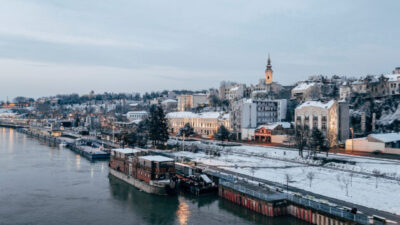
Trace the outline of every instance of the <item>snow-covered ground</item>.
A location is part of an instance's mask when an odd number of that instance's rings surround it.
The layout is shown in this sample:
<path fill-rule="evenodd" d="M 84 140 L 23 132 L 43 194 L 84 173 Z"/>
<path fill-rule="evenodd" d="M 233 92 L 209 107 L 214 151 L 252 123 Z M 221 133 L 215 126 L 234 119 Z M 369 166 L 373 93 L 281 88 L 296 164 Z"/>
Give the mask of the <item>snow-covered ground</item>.
<path fill-rule="evenodd" d="M 186 157 L 198 162 L 219 167 L 219 168 L 268 180 L 285 184 L 285 174 L 289 174 L 292 178 L 291 186 L 326 196 L 369 207 L 394 213 L 400 215 L 400 198 L 399 196 L 400 180 L 388 179 L 380 177 L 376 178 L 372 171 L 377 170 L 383 173 L 395 175 L 394 177 L 399 177 L 400 166 L 399 162 L 395 160 L 377 159 L 365 157 L 351 156 L 337 154 L 328 156 L 340 159 L 350 160 L 356 163 L 354 165 L 337 163 L 333 163 L 323 166 L 311 166 L 305 163 L 316 165 L 320 162 L 314 162 L 300 158 L 297 151 L 287 149 L 268 147 L 244 146 L 238 147 L 229 147 L 221 148 L 221 156 L 211 156 L 207 155 L 203 152 L 194 153 L 190 152 L 174 152 L 175 156 L 180 157 Z M 310 174 L 315 174 L 310 186 Z M 370 175 L 361 174 L 351 171 L 361 171 Z M 344 171 L 337 168 L 344 167 Z"/>

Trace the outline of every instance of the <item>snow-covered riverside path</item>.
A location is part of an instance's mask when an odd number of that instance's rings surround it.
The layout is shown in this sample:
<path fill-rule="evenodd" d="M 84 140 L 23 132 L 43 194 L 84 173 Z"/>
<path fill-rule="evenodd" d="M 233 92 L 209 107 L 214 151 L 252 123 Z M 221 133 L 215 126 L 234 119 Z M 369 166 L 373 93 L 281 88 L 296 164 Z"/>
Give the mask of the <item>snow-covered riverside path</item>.
<path fill-rule="evenodd" d="M 291 149 L 283 148 L 250 146 L 228 147 L 223 148 L 197 142 L 187 145 L 195 145 L 201 149 L 207 151 L 213 150 L 219 152 L 220 156 L 211 156 L 202 151 L 197 153 L 189 152 L 177 152 L 173 154 L 178 157 L 186 157 L 204 165 L 236 174 L 279 184 L 286 184 L 285 177 L 288 173 L 292 178 L 291 187 L 309 192 L 319 196 L 325 196 L 331 200 L 336 200 L 346 202 L 350 205 L 352 204 L 366 207 L 364 211 L 369 208 L 378 210 L 388 212 L 387 218 L 392 214 L 400 215 L 400 183 L 399 179 L 400 171 L 400 164 L 399 160 L 380 159 L 365 157 L 343 155 L 339 154 L 331 155 L 327 158 L 351 162 L 353 164 L 348 164 L 333 162 L 322 165 L 320 161 L 316 161 L 303 159 L 298 156 L 298 152 Z M 392 218 L 400 219 L 399 216 L 394 215 Z"/>

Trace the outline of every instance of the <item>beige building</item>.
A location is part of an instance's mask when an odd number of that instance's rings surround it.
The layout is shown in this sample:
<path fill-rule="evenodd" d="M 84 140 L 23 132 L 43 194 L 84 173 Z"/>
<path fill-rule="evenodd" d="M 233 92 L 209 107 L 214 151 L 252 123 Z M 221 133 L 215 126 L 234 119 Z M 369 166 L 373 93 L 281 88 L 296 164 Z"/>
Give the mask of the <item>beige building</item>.
<path fill-rule="evenodd" d="M 361 138 L 347 139 L 345 147 L 346 151 L 356 151 L 371 152 L 380 151 L 381 153 L 394 154 L 400 154 L 400 133 L 383 133 L 379 134 L 371 134 L 366 137 Z"/>
<path fill-rule="evenodd" d="M 337 144 L 338 140 L 339 126 L 338 109 L 339 111 L 338 103 L 334 100 L 325 103 L 318 101 L 309 101 L 305 102 L 299 106 L 295 110 L 295 125 L 296 127 L 300 126 L 304 128 L 304 130 L 311 132 L 314 127 L 317 127 L 325 136 L 330 142 L 332 146 L 333 145 Z"/>
<path fill-rule="evenodd" d="M 204 137 L 211 137 L 217 130 L 222 124 L 230 131 L 230 124 L 229 115 L 221 112 L 206 112 L 202 113 L 182 112 L 171 112 L 166 115 L 168 121 L 171 134 L 176 134 L 179 130 L 181 128 L 188 122 L 194 130 L 194 132 Z"/>
<path fill-rule="evenodd" d="M 178 98 L 178 102 L 177 107 L 178 111 L 186 111 L 199 106 L 208 104 L 207 94 L 194 94 L 192 95 L 181 95 L 176 98 Z"/>

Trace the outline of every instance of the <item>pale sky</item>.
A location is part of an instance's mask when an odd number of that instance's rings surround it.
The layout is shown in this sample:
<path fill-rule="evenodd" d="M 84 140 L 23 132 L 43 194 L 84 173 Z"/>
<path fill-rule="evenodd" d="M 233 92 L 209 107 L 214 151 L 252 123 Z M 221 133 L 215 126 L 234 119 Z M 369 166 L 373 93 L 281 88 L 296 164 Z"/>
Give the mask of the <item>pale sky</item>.
<path fill-rule="evenodd" d="M 91 90 L 98 92 L 138 92 L 179 89 L 206 89 L 219 86 L 220 81 L 225 80 L 254 84 L 263 77 L 268 51 L 271 55 L 275 81 L 284 84 L 292 84 L 313 74 L 359 76 L 370 74 L 390 73 L 395 67 L 400 66 L 400 0 L 375 1 L 355 0 L 330 1 L 326 0 L 303 1 L 299 0 L 272 1 L 262 0 L 204 0 L 200 1 L 176 0 L 143 1 L 125 0 L 0 0 L 0 101 L 20 95 L 35 97 L 54 95 L 61 93 L 87 93 Z"/>

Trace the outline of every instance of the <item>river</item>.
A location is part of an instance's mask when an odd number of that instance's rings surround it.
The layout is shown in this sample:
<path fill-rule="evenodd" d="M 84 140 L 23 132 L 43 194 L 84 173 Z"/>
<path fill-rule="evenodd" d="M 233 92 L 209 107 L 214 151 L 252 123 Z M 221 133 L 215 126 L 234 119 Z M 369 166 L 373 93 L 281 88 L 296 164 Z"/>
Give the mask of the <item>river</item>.
<path fill-rule="evenodd" d="M 49 146 L 45 143 L 11 129 L 0 127 L 0 225 L 16 224 L 21 225 L 67 225 L 71 224 L 122 225 L 152 225 L 156 224 L 165 225 L 205 224 L 210 225 L 258 224 L 279 225 L 286 225 L 290 224 L 303 225 L 308 224 L 291 217 L 269 218 L 237 206 L 216 196 L 195 197 L 186 195 L 170 196 L 155 196 L 144 193 L 108 175 L 108 161 L 91 162 L 68 149 Z"/>

